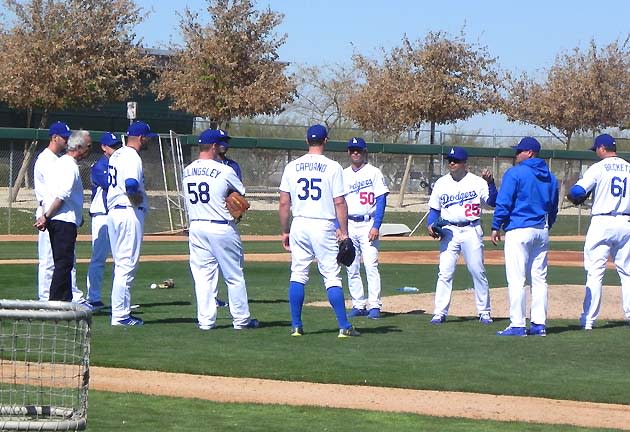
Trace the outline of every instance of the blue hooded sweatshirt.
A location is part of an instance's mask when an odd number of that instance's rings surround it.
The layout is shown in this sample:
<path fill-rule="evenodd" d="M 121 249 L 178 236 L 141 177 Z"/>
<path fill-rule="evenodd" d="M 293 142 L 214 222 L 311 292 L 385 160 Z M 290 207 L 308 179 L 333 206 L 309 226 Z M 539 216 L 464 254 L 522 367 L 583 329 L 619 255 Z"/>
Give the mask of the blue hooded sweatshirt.
<path fill-rule="evenodd" d="M 558 210 L 559 192 L 559 186 L 556 178 L 550 171 L 544 160 L 537 158 L 523 160 L 520 164 L 507 170 L 503 177 L 496 203 L 492 225 L 493 230 L 503 229 L 507 231 L 519 228 L 552 226 L 555 222 Z"/>

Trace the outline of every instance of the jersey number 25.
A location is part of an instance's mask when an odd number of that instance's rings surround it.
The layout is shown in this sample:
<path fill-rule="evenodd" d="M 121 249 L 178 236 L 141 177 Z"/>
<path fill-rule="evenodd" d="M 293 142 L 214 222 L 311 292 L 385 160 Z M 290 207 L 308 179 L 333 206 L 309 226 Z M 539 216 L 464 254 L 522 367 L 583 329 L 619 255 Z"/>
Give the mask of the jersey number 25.
<path fill-rule="evenodd" d="M 465 215 L 466 217 L 475 216 L 479 216 L 480 214 L 480 204 L 474 204 L 468 203 L 466 204 L 465 205 Z"/>

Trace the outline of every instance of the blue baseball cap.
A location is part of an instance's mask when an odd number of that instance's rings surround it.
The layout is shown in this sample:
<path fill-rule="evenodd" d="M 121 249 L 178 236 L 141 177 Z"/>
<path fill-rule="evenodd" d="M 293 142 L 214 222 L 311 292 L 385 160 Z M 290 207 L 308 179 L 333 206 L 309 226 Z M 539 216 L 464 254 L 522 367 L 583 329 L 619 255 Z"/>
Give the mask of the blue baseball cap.
<path fill-rule="evenodd" d="M 228 141 L 231 137 L 224 131 L 220 129 L 207 129 L 199 135 L 198 144 L 220 144 L 228 148 Z"/>
<path fill-rule="evenodd" d="M 541 146 L 539 142 L 535 138 L 531 137 L 524 137 L 517 146 L 512 146 L 517 152 L 526 151 L 532 151 L 537 153 L 541 150 Z"/>
<path fill-rule="evenodd" d="M 364 139 L 359 137 L 353 137 L 348 141 L 347 148 L 350 149 L 358 149 L 365 150 L 367 149 L 367 145 Z"/>
<path fill-rule="evenodd" d="M 59 121 L 58 121 L 50 125 L 49 132 L 49 136 L 58 135 L 62 137 L 67 138 L 71 135 L 71 131 L 69 127 L 66 123 Z"/>
<path fill-rule="evenodd" d="M 323 141 L 328 136 L 326 128 L 322 125 L 317 124 L 309 127 L 306 136 L 308 142 L 312 140 L 317 141 Z"/>
<path fill-rule="evenodd" d="M 448 154 L 447 155 L 447 159 L 450 160 L 463 161 L 467 161 L 468 157 L 468 153 L 467 152 L 464 148 L 460 147 L 452 147 Z"/>
<path fill-rule="evenodd" d="M 616 146 L 616 142 L 615 140 L 611 135 L 607 134 L 601 134 L 594 139 L 594 141 L 593 145 L 590 150 L 594 151 L 599 147 L 601 147 L 612 148 Z"/>
<path fill-rule="evenodd" d="M 117 135 L 111 132 L 107 131 L 102 134 L 100 138 L 100 144 L 103 145 L 111 147 L 122 143 L 121 139 L 119 139 Z"/>
<path fill-rule="evenodd" d="M 146 122 L 140 121 L 135 121 L 128 127 L 127 132 L 127 136 L 134 136 L 153 137 L 157 137 L 159 134 L 151 132 L 150 126 Z"/>

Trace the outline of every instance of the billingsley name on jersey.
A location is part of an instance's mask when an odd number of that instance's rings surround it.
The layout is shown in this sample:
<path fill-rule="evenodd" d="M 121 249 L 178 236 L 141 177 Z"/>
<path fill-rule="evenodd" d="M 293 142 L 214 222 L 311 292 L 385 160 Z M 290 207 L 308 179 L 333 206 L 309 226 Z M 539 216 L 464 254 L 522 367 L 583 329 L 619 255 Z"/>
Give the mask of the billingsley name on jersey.
<path fill-rule="evenodd" d="M 217 178 L 221 173 L 222 171 L 215 168 L 201 167 L 187 167 L 184 171 L 183 178 L 190 176 L 205 176 L 213 178 Z"/>
<path fill-rule="evenodd" d="M 366 188 L 371 187 L 373 186 L 373 182 L 372 179 L 370 179 L 358 181 L 349 186 L 351 192 L 355 192 L 355 193 L 362 189 Z"/>
<path fill-rule="evenodd" d="M 442 207 L 449 207 L 456 204 L 462 205 L 465 201 L 474 200 L 478 195 L 476 191 L 470 191 L 466 192 L 460 192 L 455 195 L 442 194 L 439 198 L 441 203 Z"/>
<path fill-rule="evenodd" d="M 306 171 L 310 171 L 325 172 L 327 167 L 327 164 L 318 162 L 306 162 L 302 163 L 297 163 L 295 166 L 296 172 Z"/>

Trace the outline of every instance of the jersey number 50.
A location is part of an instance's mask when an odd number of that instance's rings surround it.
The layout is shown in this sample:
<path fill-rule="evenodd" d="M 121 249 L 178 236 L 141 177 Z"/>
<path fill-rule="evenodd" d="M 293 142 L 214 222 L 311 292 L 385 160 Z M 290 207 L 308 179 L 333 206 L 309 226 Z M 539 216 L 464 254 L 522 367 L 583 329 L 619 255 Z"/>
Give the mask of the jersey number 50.
<path fill-rule="evenodd" d="M 297 194 L 298 199 L 305 200 L 309 198 L 316 201 L 320 199 L 322 195 L 322 189 L 318 186 L 322 180 L 321 178 L 315 178 L 309 179 L 305 178 L 301 178 L 296 181 L 301 187 L 300 193 Z"/>
<path fill-rule="evenodd" d="M 359 195 L 360 204 L 363 205 L 367 204 L 372 205 L 373 205 L 375 200 L 374 197 L 374 193 L 372 192 L 360 192 Z"/>

